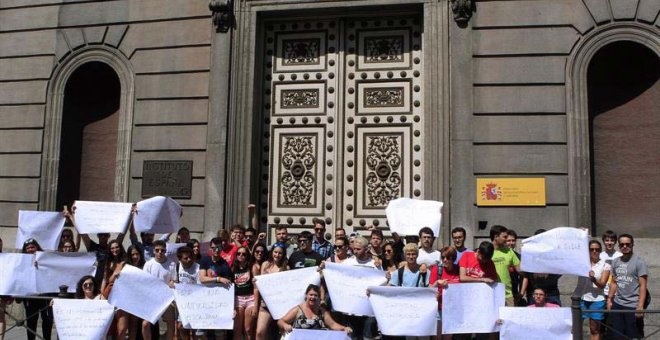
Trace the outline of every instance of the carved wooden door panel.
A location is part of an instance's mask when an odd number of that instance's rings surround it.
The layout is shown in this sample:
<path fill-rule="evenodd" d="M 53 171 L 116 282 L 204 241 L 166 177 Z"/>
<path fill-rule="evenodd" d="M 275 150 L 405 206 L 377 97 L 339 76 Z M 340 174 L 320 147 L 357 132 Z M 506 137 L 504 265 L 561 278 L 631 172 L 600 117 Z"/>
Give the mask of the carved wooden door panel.
<path fill-rule="evenodd" d="M 262 220 L 269 225 L 284 224 L 294 228 L 311 225 L 313 217 L 324 218 L 330 232 L 338 224 L 350 230 L 367 228 L 372 225 L 386 229 L 385 208 L 390 200 L 399 197 L 423 197 L 422 177 L 423 129 L 421 23 L 415 18 L 380 18 L 352 19 L 314 21 L 273 21 L 264 23 L 265 41 L 262 128 L 263 135 L 262 176 Z"/>

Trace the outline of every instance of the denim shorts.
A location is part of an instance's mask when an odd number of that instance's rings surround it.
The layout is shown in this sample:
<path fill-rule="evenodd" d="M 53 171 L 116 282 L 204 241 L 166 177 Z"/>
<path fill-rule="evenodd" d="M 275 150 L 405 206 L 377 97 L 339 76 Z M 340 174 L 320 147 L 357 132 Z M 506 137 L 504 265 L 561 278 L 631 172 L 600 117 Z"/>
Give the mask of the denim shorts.
<path fill-rule="evenodd" d="M 580 304 L 581 310 L 606 310 L 606 300 L 598 301 L 592 301 L 594 302 L 589 301 L 581 300 Z M 604 320 L 604 312 L 582 312 L 582 319 L 587 319 L 587 318 L 595 320 Z"/>

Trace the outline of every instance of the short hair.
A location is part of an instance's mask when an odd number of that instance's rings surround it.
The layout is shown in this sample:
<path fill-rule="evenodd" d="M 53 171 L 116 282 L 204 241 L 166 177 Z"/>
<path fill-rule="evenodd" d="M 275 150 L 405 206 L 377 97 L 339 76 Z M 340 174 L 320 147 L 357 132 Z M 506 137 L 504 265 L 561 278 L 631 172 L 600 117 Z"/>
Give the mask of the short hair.
<path fill-rule="evenodd" d="M 591 240 L 588 245 L 591 246 L 593 244 L 597 244 L 599 247 L 600 248 L 602 249 L 602 245 L 601 245 L 600 241 L 596 240 Z"/>
<path fill-rule="evenodd" d="M 465 238 L 466 234 L 466 230 L 462 227 L 456 227 L 451 230 L 451 234 L 458 233 L 456 232 L 461 232 Z"/>
<path fill-rule="evenodd" d="M 456 248 L 452 246 L 446 246 L 440 249 L 441 256 L 446 257 L 448 257 L 452 259 L 456 259 L 458 255 Z"/>
<path fill-rule="evenodd" d="M 630 239 L 632 244 L 633 242 L 634 244 L 634 239 L 632 235 L 625 233 L 620 235 L 619 234 L 618 240 L 619 244 L 622 237 L 623 238 L 625 237 Z"/>
<path fill-rule="evenodd" d="M 602 238 L 603 243 L 606 239 L 607 238 L 611 238 L 615 240 L 618 240 L 617 234 L 613 231 L 611 230 L 607 230 L 603 233 Z"/>
<path fill-rule="evenodd" d="M 340 230 L 344 231 L 345 234 L 345 229 L 342 227 L 338 227 L 336 228 L 335 229 L 335 233 L 336 235 L 337 231 L 341 231 Z"/>
<path fill-rule="evenodd" d="M 257 233 L 256 229 L 252 227 L 249 227 L 245 229 L 246 234 L 248 232 L 253 232 L 251 233 L 255 234 Z"/>
<path fill-rule="evenodd" d="M 516 232 L 512 229 L 508 229 L 507 233 L 508 235 L 509 236 L 513 236 L 516 240 L 518 237 L 518 236 Z"/>
<path fill-rule="evenodd" d="M 500 235 L 500 234 L 508 231 L 509 230 L 505 227 L 500 225 L 495 225 L 491 227 L 490 232 L 490 238 L 492 242 L 496 236 Z"/>
<path fill-rule="evenodd" d="M 275 228 L 276 231 L 287 230 L 288 232 L 287 227 L 288 226 L 282 225 L 277 225 Z"/>
<path fill-rule="evenodd" d="M 153 242 L 153 244 L 154 248 L 158 246 L 165 248 L 167 247 L 166 242 L 163 240 L 157 240 Z"/>
<path fill-rule="evenodd" d="M 494 247 L 492 243 L 488 241 L 484 241 L 482 242 L 481 242 L 477 250 L 481 255 L 487 257 L 485 258 L 492 259 L 494 252 Z"/>
<path fill-rule="evenodd" d="M 318 294 L 319 294 L 319 296 L 321 291 L 320 286 L 313 284 L 309 284 L 306 289 L 305 292 L 305 294 L 307 294 L 311 291 L 313 290 L 314 291 Z"/>
<path fill-rule="evenodd" d="M 546 297 L 547 295 L 547 290 L 544 288 L 539 286 L 535 286 L 532 291 L 532 292 L 536 290 L 541 290 Z"/>
<path fill-rule="evenodd" d="M 435 237 L 434 233 L 432 229 L 428 227 L 425 227 L 421 228 L 418 234 L 421 239 L 422 234 L 430 234 L 434 239 Z"/>
<path fill-rule="evenodd" d="M 222 229 L 218 231 L 217 236 L 219 238 L 222 240 L 226 240 L 227 241 L 230 239 L 229 234 L 226 229 Z"/>
<path fill-rule="evenodd" d="M 177 249 L 177 258 L 180 259 L 181 259 L 182 256 L 187 253 L 188 255 L 192 257 L 193 251 L 192 247 L 184 246 Z"/>
<path fill-rule="evenodd" d="M 314 218 L 313 221 L 315 227 L 317 223 L 318 224 L 321 225 L 325 230 L 326 226 L 325 221 L 321 218 Z"/>
<path fill-rule="evenodd" d="M 416 244 L 412 243 L 409 243 L 405 245 L 403 249 L 404 254 L 407 252 L 414 252 L 417 254 L 419 254 L 419 249 Z"/>
<path fill-rule="evenodd" d="M 383 234 L 382 230 L 377 229 L 373 229 L 371 232 L 370 237 L 371 238 L 374 236 L 379 236 L 382 240 L 383 238 Z"/>
<path fill-rule="evenodd" d="M 210 244 L 221 245 L 223 241 L 224 240 L 220 237 L 215 237 L 210 240 Z"/>
<path fill-rule="evenodd" d="M 353 240 L 354 244 L 359 244 L 363 247 L 367 247 L 369 243 L 369 242 L 365 237 L 361 236 L 358 236 Z"/>
<path fill-rule="evenodd" d="M 306 230 L 304 231 L 303 231 L 299 234 L 298 239 L 302 238 L 306 238 L 311 241 L 312 237 L 313 237 L 312 233 Z"/>
<path fill-rule="evenodd" d="M 231 230 L 232 232 L 236 231 L 244 233 L 245 232 L 245 228 L 242 225 L 238 224 L 236 225 L 234 225 Z"/>
<path fill-rule="evenodd" d="M 177 234 L 181 234 L 182 232 L 186 232 L 190 233 L 190 230 L 189 229 L 185 227 L 181 227 L 177 232 Z"/>
<path fill-rule="evenodd" d="M 344 245 L 350 244 L 349 243 L 349 241 L 347 237 L 343 236 L 344 237 L 339 237 L 334 240 L 337 241 L 342 241 Z"/>

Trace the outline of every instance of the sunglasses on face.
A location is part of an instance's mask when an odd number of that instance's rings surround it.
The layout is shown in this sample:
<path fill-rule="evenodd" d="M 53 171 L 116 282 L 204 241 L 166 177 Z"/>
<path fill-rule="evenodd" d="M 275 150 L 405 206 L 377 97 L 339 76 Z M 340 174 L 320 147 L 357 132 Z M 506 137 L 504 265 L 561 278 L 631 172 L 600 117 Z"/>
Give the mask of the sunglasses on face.
<path fill-rule="evenodd" d="M 590 251 L 593 252 L 601 252 L 601 248 L 590 248 Z"/>
<path fill-rule="evenodd" d="M 245 256 L 248 254 L 244 252 L 239 252 L 238 251 L 237 256 Z"/>
<path fill-rule="evenodd" d="M 92 288 L 94 287 L 94 283 L 84 283 L 83 286 L 83 288 Z"/>
<path fill-rule="evenodd" d="M 393 250 L 391 249 L 385 249 L 384 252 L 387 253 L 393 253 Z"/>
<path fill-rule="evenodd" d="M 263 253 L 265 252 L 262 250 L 255 250 L 254 252 L 256 253 L 254 254 Z"/>
<path fill-rule="evenodd" d="M 345 246 L 346 245 L 334 245 L 335 249 L 343 249 Z"/>
<path fill-rule="evenodd" d="M 210 248 L 214 250 L 214 251 L 218 251 L 222 250 L 222 247 L 220 246 L 217 246 Z"/>
<path fill-rule="evenodd" d="M 154 253 L 163 253 L 167 250 L 160 248 L 156 248 L 155 250 L 154 248 Z"/>
<path fill-rule="evenodd" d="M 619 243 L 619 247 L 622 248 L 626 247 L 631 248 L 633 244 L 631 243 Z"/>

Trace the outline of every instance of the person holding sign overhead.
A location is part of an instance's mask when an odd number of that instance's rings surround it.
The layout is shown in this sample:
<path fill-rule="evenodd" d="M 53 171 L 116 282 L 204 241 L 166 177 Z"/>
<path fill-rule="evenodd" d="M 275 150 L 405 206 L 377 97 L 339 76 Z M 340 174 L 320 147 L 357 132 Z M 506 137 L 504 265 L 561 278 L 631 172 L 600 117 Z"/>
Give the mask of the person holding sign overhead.
<path fill-rule="evenodd" d="M 352 329 L 336 322 L 332 317 L 329 311 L 325 310 L 320 304 L 320 287 L 316 285 L 310 284 L 306 290 L 305 295 L 305 301 L 301 304 L 293 308 L 283 317 L 278 321 L 278 325 L 281 330 L 286 333 L 291 332 L 294 328 L 307 329 L 327 329 L 344 331 L 348 334 L 352 334 Z"/>

